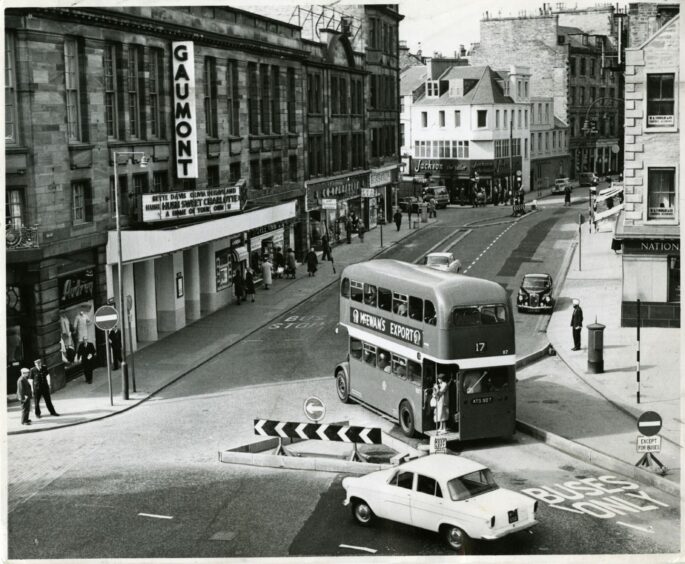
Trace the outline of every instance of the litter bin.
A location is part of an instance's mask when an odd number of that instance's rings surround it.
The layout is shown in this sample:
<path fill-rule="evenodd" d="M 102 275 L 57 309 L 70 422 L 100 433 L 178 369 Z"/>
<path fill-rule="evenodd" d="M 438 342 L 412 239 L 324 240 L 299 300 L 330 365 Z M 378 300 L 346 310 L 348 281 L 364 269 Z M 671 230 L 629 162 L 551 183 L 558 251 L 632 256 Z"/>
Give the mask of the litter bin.
<path fill-rule="evenodd" d="M 420 203 L 419 206 L 419 210 L 420 220 L 422 223 L 426 223 L 428 219 L 428 204 L 426 203 Z"/>
<path fill-rule="evenodd" d="M 588 370 L 592 373 L 604 373 L 603 360 L 603 332 L 606 326 L 595 321 L 594 323 L 587 325 L 588 333 Z"/>

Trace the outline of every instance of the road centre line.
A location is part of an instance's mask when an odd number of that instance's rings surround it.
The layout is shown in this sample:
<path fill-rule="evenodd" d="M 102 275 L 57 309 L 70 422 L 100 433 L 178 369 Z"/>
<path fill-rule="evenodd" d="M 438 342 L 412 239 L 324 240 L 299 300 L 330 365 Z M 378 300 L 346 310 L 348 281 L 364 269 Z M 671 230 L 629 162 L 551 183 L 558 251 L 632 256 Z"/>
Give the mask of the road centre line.
<path fill-rule="evenodd" d="M 650 534 L 654 534 L 654 530 L 653 529 L 649 529 L 635 525 L 627 523 L 625 523 L 621 521 L 616 521 L 616 523 L 628 527 L 645 532 Z"/>
<path fill-rule="evenodd" d="M 143 516 L 148 517 L 162 519 L 173 519 L 173 516 L 159 515 L 155 514 L 143 513 L 138 513 L 139 516 Z"/>
<path fill-rule="evenodd" d="M 344 544 L 340 544 L 339 547 L 342 548 L 347 548 L 368 552 L 374 554 L 378 551 L 377 550 L 368 548 Z"/>

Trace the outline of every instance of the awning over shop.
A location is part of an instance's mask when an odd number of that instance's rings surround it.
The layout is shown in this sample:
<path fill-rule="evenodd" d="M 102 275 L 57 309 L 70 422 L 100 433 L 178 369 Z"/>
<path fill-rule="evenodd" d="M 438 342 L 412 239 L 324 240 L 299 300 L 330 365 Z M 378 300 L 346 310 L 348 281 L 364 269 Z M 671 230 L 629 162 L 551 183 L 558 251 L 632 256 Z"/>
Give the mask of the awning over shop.
<path fill-rule="evenodd" d="M 219 219 L 176 228 L 140 231 L 122 230 L 122 263 L 135 262 L 189 248 L 215 240 L 245 232 L 256 228 L 296 217 L 296 200 L 285 203 Z M 118 251 L 116 231 L 109 231 L 106 252 L 108 264 L 116 264 Z"/>

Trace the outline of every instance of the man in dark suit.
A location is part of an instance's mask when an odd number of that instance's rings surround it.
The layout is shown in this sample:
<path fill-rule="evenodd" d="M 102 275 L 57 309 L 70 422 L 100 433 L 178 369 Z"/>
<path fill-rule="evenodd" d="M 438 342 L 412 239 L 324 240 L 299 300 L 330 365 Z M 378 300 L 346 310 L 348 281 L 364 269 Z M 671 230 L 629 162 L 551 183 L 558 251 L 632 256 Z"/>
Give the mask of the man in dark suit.
<path fill-rule="evenodd" d="M 22 367 L 20 376 L 17 382 L 17 398 L 21 404 L 22 412 L 21 425 L 31 425 L 31 420 L 29 419 L 32 394 L 31 385 L 29 381 L 30 370 Z"/>
<path fill-rule="evenodd" d="M 92 384 L 92 378 L 95 362 L 96 351 L 93 343 L 89 342 L 85 336 L 84 336 L 78 348 L 77 353 L 83 369 L 85 378 L 88 384 Z"/>
<path fill-rule="evenodd" d="M 572 350 L 575 351 L 580 350 L 581 344 L 581 335 L 583 319 L 583 313 L 581 308 L 579 304 L 579 300 L 575 299 L 573 301 L 573 310 L 572 315 L 571 324 L 573 335 L 574 346 Z"/>
<path fill-rule="evenodd" d="M 122 350 L 121 333 L 117 324 L 113 329 L 109 331 L 109 342 L 111 347 L 112 357 L 112 370 L 118 370 L 119 366 L 122 361 Z"/>
<path fill-rule="evenodd" d="M 39 358 L 34 361 L 34 366 L 30 372 L 30 377 L 33 382 L 33 391 L 35 398 L 35 414 L 37 418 L 41 418 L 40 401 L 44 396 L 46 406 L 52 416 L 60 416 L 54 409 L 51 399 L 50 378 L 48 370 L 42 363 L 42 359 Z"/>

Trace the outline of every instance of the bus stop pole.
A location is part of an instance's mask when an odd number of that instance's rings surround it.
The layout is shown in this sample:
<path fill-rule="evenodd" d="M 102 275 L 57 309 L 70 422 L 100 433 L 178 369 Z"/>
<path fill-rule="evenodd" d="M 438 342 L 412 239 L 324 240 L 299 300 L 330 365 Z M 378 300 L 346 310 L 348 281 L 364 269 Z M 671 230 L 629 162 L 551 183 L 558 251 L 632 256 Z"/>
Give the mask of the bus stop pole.
<path fill-rule="evenodd" d="M 582 214 L 579 213 L 578 224 L 578 247 L 579 267 L 579 271 L 582 271 L 582 231 L 581 227 L 582 223 Z"/>

